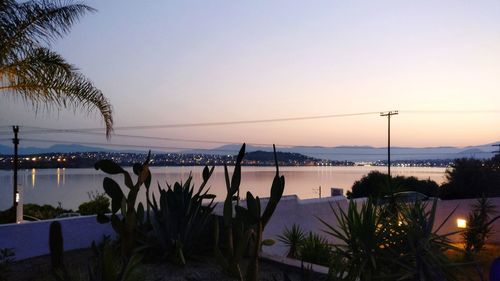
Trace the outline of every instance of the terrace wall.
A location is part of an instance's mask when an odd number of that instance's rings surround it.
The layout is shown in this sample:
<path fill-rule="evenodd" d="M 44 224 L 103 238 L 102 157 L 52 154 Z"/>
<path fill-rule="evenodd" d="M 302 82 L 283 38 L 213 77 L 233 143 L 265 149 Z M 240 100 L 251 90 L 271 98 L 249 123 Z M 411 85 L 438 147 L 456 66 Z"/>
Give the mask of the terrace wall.
<path fill-rule="evenodd" d="M 275 238 L 294 223 L 299 224 L 305 230 L 321 233 L 324 227 L 318 219 L 322 219 L 333 225 L 337 224 L 329 206 L 345 208 L 349 202 L 343 197 L 330 197 L 319 199 L 300 199 L 296 196 L 284 196 L 278 206 L 264 233 L 264 238 Z M 49 226 L 52 220 L 46 221 L 0 225 L 0 248 L 14 248 L 16 255 L 16 259 L 21 259 L 48 254 L 48 246 Z M 114 236 L 114 232 L 109 224 L 101 224 L 97 223 L 95 216 L 84 216 L 71 218 L 59 219 L 62 225 L 65 250 L 69 250 L 89 247 L 94 240 L 98 241 L 102 239 L 103 235 L 109 235 Z M 463 200 L 456 200 L 438 201 L 435 226 L 439 225 L 456 208 L 456 210 L 439 232 L 446 233 L 453 232 L 458 230 L 456 222 L 458 218 L 466 219 L 471 204 L 475 203 L 475 199 L 467 199 Z M 284 255 L 286 251 L 285 247 L 277 243 L 273 246 L 264 248 L 265 253 L 276 255 Z M 500 243 L 500 219 L 494 223 L 493 228 L 496 232 L 489 241 L 493 243 Z M 500 206 L 500 198 L 491 198 L 493 205 Z M 222 203 L 219 203 L 215 211 L 220 214 L 222 213 Z M 458 243 L 461 239 L 459 235 L 451 237 Z M 333 243 L 338 242 L 325 235 Z M 365 199 L 357 199 L 360 204 Z M 263 207 L 267 201 L 263 199 Z"/>

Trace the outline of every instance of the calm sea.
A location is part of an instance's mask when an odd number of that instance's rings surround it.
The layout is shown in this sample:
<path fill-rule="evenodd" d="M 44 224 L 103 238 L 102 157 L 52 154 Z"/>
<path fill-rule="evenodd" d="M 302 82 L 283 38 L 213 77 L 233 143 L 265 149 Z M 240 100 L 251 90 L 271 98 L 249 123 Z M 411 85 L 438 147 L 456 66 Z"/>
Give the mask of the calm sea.
<path fill-rule="evenodd" d="M 92 169 L 34 169 L 19 171 L 18 181 L 22 189 L 22 198 L 25 203 L 49 204 L 56 205 L 60 202 L 64 208 L 76 209 L 79 204 L 89 199 L 89 192 L 98 192 L 103 193 L 102 181 L 106 174 Z M 350 189 L 353 183 L 372 170 L 386 171 L 386 167 L 281 167 L 279 172 L 285 176 L 285 194 L 295 194 L 302 198 L 312 198 L 320 196 L 318 190 L 321 186 L 323 196 L 329 196 L 331 187 L 342 188 L 345 192 Z M 241 194 L 245 194 L 247 190 L 258 196 L 265 197 L 269 196 L 269 192 L 275 171 L 273 167 L 242 167 Z M 202 167 L 152 167 L 153 179 L 151 190 L 157 195 L 158 184 L 166 189 L 166 182 L 170 183 L 185 180 L 191 171 L 194 178 L 194 183 L 197 188 L 201 182 Z M 431 179 L 440 184 L 445 180 L 445 168 L 401 167 L 395 167 L 390 170 L 395 175 L 414 176 L 421 179 Z M 11 171 L 0 171 L 0 211 L 12 205 L 13 176 Z M 226 191 L 223 167 L 216 167 L 209 183 L 211 190 L 217 197 L 217 201 L 223 201 Z M 123 186 L 123 178 L 119 176 L 112 176 L 117 182 Z M 145 202 L 145 192 L 141 192 L 138 199 Z"/>

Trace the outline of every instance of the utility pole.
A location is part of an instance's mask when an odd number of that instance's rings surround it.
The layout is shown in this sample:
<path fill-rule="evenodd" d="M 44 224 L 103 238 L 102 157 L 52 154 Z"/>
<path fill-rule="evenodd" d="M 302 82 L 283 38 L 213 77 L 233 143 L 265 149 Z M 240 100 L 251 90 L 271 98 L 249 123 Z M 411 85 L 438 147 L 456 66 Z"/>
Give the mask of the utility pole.
<path fill-rule="evenodd" d="M 13 140 L 14 148 L 14 158 L 13 169 L 14 173 L 13 186 L 13 206 L 14 222 L 17 222 L 17 209 L 19 200 L 18 183 L 18 150 L 19 140 L 18 136 L 19 128 L 18 126 L 13 126 L 14 138 L 11 140 Z"/>
<path fill-rule="evenodd" d="M 395 111 L 382 112 L 381 111 L 380 116 L 384 117 L 387 116 L 388 120 L 388 144 L 387 148 L 388 158 L 388 175 L 389 177 L 391 176 L 390 167 L 391 169 L 390 151 L 390 135 L 391 137 L 390 130 L 390 124 L 391 116 L 396 115 L 398 115 L 398 111 L 397 110 Z"/>
<path fill-rule="evenodd" d="M 491 146 L 497 146 L 498 147 L 498 151 L 497 152 L 493 151 L 492 153 L 494 153 L 498 155 L 500 155 L 500 144 L 495 144 Z"/>

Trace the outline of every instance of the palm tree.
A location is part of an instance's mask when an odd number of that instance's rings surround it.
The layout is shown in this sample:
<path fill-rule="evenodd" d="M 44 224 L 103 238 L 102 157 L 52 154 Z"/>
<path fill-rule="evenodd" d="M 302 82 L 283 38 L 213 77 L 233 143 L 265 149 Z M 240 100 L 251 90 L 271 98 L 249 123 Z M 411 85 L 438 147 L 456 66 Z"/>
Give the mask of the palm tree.
<path fill-rule="evenodd" d="M 50 43 L 68 33 L 71 26 L 84 14 L 96 11 L 92 8 L 83 4 L 54 0 L 32 0 L 25 2 L 18 2 L 14 0 L 0 0 L 0 91 L 10 96 L 20 98 L 37 109 L 42 106 L 46 108 L 64 108 L 69 107 L 89 113 L 98 110 L 102 116 L 106 127 L 106 135 L 109 139 L 113 124 L 111 104 L 101 91 L 94 86 L 92 82 L 78 72 L 76 68 L 55 52 L 49 49 Z"/>

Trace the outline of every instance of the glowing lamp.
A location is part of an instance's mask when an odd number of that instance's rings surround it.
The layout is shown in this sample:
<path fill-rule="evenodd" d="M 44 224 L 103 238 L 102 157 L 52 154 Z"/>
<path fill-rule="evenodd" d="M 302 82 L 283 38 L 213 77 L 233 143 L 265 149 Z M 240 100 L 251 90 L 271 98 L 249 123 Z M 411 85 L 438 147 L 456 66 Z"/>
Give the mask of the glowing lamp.
<path fill-rule="evenodd" d="M 19 192 L 16 192 L 15 197 L 15 202 L 18 203 L 19 203 L 20 196 Z"/>
<path fill-rule="evenodd" d="M 464 219 L 459 219 L 461 218 L 457 219 L 457 226 L 458 228 L 462 228 L 462 229 L 467 227 L 467 221 Z"/>

